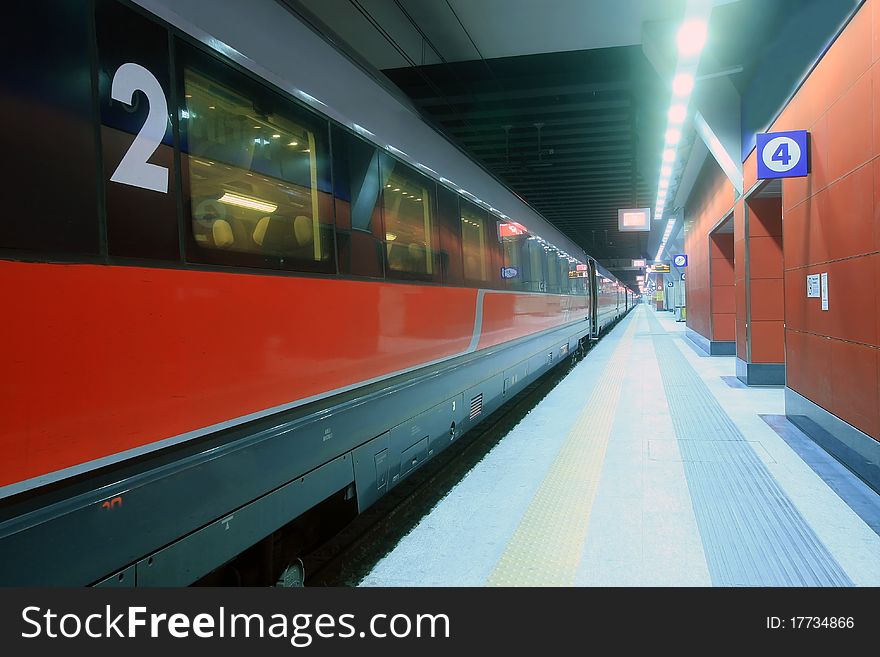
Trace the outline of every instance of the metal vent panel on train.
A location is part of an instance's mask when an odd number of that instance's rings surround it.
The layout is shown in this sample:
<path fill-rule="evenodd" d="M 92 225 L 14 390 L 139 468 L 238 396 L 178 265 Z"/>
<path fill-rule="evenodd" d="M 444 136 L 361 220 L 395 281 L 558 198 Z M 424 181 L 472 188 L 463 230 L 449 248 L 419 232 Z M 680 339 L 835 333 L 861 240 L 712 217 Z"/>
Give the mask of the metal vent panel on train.
<path fill-rule="evenodd" d="M 481 393 L 471 399 L 470 405 L 470 409 L 469 418 L 473 419 L 482 413 L 483 405 L 483 394 Z"/>

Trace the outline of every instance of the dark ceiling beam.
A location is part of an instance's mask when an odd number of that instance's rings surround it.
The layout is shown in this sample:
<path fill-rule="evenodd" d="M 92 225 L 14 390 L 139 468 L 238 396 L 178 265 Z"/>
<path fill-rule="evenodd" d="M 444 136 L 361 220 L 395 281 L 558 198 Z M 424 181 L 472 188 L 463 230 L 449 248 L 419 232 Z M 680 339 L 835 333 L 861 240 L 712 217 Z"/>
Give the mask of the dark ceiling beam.
<path fill-rule="evenodd" d="M 432 116 L 441 122 L 446 118 L 452 121 L 463 115 L 468 121 L 483 119 L 490 119 L 495 120 L 506 117 L 527 116 L 541 117 L 553 114 L 592 112 L 598 112 L 612 110 L 616 111 L 629 109 L 631 104 L 630 100 L 617 100 L 576 103 L 563 103 L 551 105 L 525 106 L 507 106 L 495 109 L 468 111 L 433 112 Z"/>
<path fill-rule="evenodd" d="M 567 211 L 592 209 L 599 210 L 608 210 L 626 207 L 632 204 L 617 195 L 602 193 L 589 196 L 589 201 L 585 198 L 555 198 L 549 197 L 542 199 L 529 199 L 533 206 L 543 212 L 553 212 L 563 210 Z"/>
<path fill-rule="evenodd" d="M 501 125 L 508 124 L 512 125 L 512 129 L 528 129 L 535 130 L 532 119 L 524 119 L 519 122 L 511 119 L 503 122 L 493 120 L 475 124 L 460 122 L 454 123 L 452 119 L 442 125 L 444 131 L 458 139 L 468 135 L 476 135 L 493 134 L 499 130 L 503 131 Z M 615 113 L 597 114 L 585 114 L 581 113 L 568 117 L 552 119 L 548 117 L 545 123 L 545 129 L 550 125 L 571 127 L 582 126 L 593 127 L 630 125 L 629 118 Z"/>
<path fill-rule="evenodd" d="M 564 162 L 559 162 L 552 159 L 554 170 L 569 170 L 575 168 L 589 166 L 625 165 L 629 166 L 632 159 L 632 153 L 623 151 L 618 153 L 605 153 L 600 156 L 576 158 L 570 158 Z M 507 170 L 513 173 L 519 172 L 524 173 L 536 173 L 541 168 L 533 169 L 531 166 L 527 172 L 522 169 L 526 165 L 521 162 L 513 161 L 508 164 L 506 161 L 494 164 L 491 168 L 496 171 L 503 171 Z M 543 167 L 548 170 L 550 167 Z"/>
<path fill-rule="evenodd" d="M 543 181 L 550 177 L 555 180 L 569 180 L 597 174 L 614 173 L 629 173 L 629 163 L 624 160 L 619 162 L 596 163 L 586 162 L 581 164 L 573 163 L 564 167 L 553 164 L 553 176 L 548 176 L 547 172 L 542 172 L 540 168 L 528 170 L 523 168 L 515 169 L 508 169 L 500 167 L 493 167 L 493 171 L 503 176 L 508 183 L 513 184 L 526 183 L 534 180 Z"/>
<path fill-rule="evenodd" d="M 612 91 L 625 91 L 632 87 L 633 82 L 626 80 L 594 83 L 548 86 L 540 86 L 494 92 L 477 92 L 473 94 L 461 95 L 453 95 L 442 97 L 417 97 L 413 99 L 419 106 L 428 107 L 501 101 L 520 100 L 529 98 L 554 97 Z"/>
<path fill-rule="evenodd" d="M 542 159 L 542 164 L 548 167 L 556 162 L 565 162 L 582 161 L 594 158 L 588 156 L 597 155 L 596 159 L 602 161 L 602 154 L 627 153 L 632 153 L 634 149 L 632 144 L 617 144 L 619 145 L 595 146 L 597 147 L 572 149 L 563 155 L 545 155 Z M 493 157 L 486 156 L 481 158 L 486 165 L 492 168 L 493 164 L 506 164 L 506 158 L 504 153 Z M 533 165 L 537 163 L 537 156 L 534 161 L 528 162 Z"/>
<path fill-rule="evenodd" d="M 627 121 L 620 121 L 609 125 L 582 127 L 571 127 L 572 124 L 566 124 L 562 123 L 554 125 L 548 124 L 542 128 L 542 143 L 545 139 L 552 140 L 573 137 L 587 137 L 595 135 L 611 135 L 620 134 L 631 135 L 631 127 Z M 461 134 L 457 139 L 462 143 L 468 145 L 472 143 L 489 144 L 497 143 L 503 147 L 507 144 L 506 135 L 502 126 L 495 126 L 494 129 L 470 135 Z M 510 145 L 521 144 L 534 144 L 536 140 L 536 130 L 532 124 L 527 123 L 517 127 L 512 127 L 510 134 Z"/>
<path fill-rule="evenodd" d="M 551 191 L 540 195 L 532 193 L 523 195 L 531 204 L 546 208 L 553 207 L 553 204 L 559 204 L 585 206 L 590 204 L 607 203 L 612 203 L 621 208 L 633 206 L 632 197 L 624 191 L 614 188 L 597 188 L 590 190 L 580 190 L 575 194 L 564 194 Z M 643 199 L 648 197 L 642 196 Z"/>
<path fill-rule="evenodd" d="M 626 189 L 630 188 L 630 180 L 625 171 L 611 169 L 602 171 L 586 171 L 574 170 L 559 174 L 559 176 L 549 175 L 548 176 L 516 179 L 516 185 L 518 189 L 542 189 L 548 187 L 555 187 L 573 188 L 594 183 L 619 181 L 627 183 Z M 645 181 L 637 181 L 636 186 L 647 191 L 654 189 Z"/>
<path fill-rule="evenodd" d="M 551 220 L 555 218 L 568 218 L 575 215 L 589 215 L 599 217 L 607 217 L 610 222 L 612 214 L 615 224 L 617 220 L 617 210 L 625 205 L 612 200 L 605 200 L 589 204 L 572 203 L 567 205 L 558 203 L 553 205 L 543 204 L 535 204 L 535 208 Z"/>
<path fill-rule="evenodd" d="M 599 176 L 579 182 L 565 181 L 533 181 L 517 186 L 523 194 L 535 194 L 539 195 L 543 192 L 555 194 L 566 191 L 570 193 L 599 188 L 611 188 L 617 190 L 622 194 L 628 194 L 630 189 L 629 182 L 624 174 L 613 176 Z"/>
<path fill-rule="evenodd" d="M 588 146 L 600 144 L 612 144 L 616 143 L 629 145 L 633 144 L 630 135 L 611 135 L 576 138 L 546 138 L 542 135 L 542 151 L 546 155 L 548 150 L 552 149 L 556 152 L 572 151 Z M 522 141 L 515 144 L 510 144 L 510 157 L 522 156 L 523 154 L 532 155 L 536 154 L 537 141 L 534 135 L 530 141 Z M 468 147 L 471 152 L 478 155 L 483 152 L 506 153 L 506 144 L 494 142 L 475 142 Z"/>

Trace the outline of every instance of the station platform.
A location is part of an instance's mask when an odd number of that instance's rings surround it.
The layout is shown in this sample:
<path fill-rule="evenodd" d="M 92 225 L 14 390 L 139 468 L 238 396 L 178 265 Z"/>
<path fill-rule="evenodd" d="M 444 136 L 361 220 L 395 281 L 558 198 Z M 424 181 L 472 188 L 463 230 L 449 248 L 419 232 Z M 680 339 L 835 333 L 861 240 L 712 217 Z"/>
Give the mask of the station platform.
<path fill-rule="evenodd" d="M 734 357 L 707 357 L 684 338 L 684 324 L 641 304 L 622 321 L 361 581 L 365 586 L 880 586 L 880 497 L 784 418 L 783 387 L 750 388 L 736 384 Z"/>

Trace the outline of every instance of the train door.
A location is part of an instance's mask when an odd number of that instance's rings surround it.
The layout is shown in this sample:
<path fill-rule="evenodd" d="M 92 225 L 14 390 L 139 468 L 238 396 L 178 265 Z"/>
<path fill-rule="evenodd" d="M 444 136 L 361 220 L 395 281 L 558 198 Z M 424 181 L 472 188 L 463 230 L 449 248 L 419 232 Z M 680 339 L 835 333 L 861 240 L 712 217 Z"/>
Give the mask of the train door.
<path fill-rule="evenodd" d="M 598 339 L 598 293 L 596 263 L 591 258 L 589 261 L 589 290 L 590 306 L 591 328 L 591 338 Z"/>

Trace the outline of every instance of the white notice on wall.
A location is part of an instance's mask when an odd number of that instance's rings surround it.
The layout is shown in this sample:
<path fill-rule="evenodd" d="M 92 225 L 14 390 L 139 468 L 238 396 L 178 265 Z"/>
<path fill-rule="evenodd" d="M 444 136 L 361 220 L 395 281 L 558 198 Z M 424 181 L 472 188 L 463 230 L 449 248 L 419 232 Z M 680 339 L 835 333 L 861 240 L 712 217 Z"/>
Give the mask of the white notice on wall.
<path fill-rule="evenodd" d="M 828 292 L 828 276 L 827 272 L 821 274 L 821 310 L 827 311 L 829 307 Z"/>
<path fill-rule="evenodd" d="M 807 275 L 806 279 L 807 283 L 807 298 L 820 298 L 820 274 L 813 274 L 811 275 Z"/>

